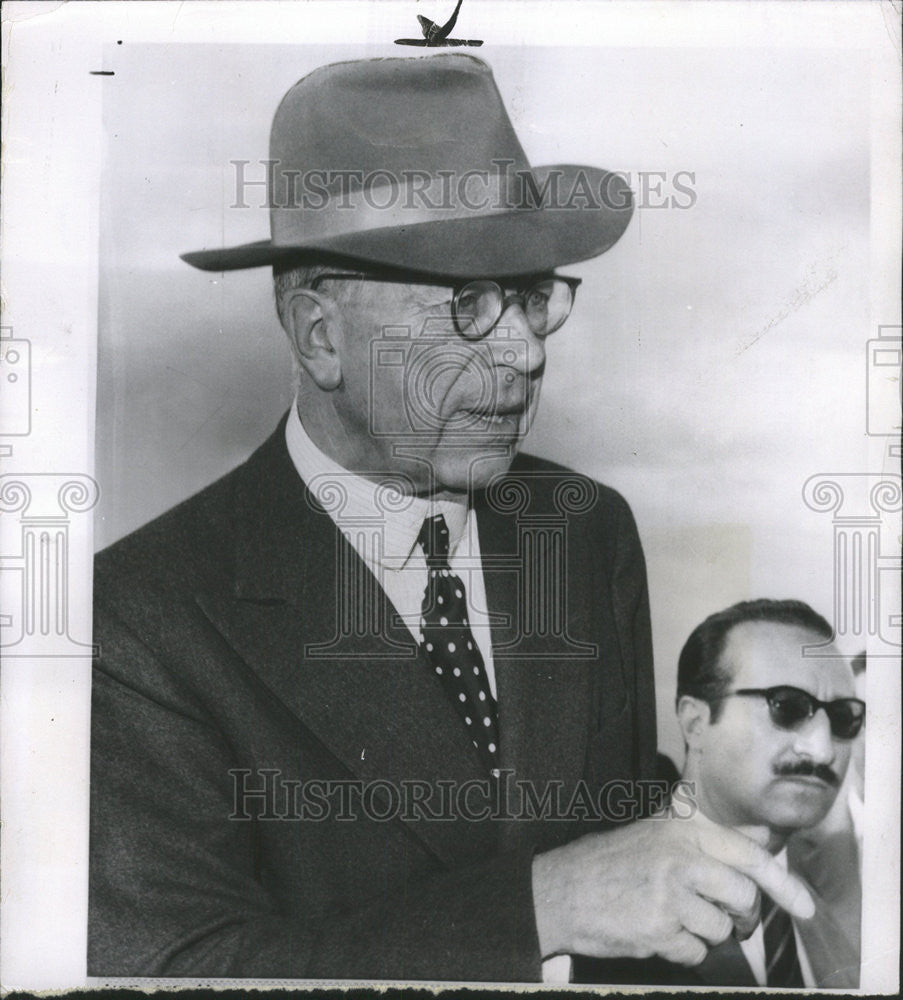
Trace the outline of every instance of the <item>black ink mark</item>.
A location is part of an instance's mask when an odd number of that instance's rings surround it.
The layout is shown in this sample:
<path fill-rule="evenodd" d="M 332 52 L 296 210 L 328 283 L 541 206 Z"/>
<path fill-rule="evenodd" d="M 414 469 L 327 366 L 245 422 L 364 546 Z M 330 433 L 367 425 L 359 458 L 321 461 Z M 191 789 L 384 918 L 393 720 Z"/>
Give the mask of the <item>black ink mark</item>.
<path fill-rule="evenodd" d="M 431 20 L 421 15 L 417 15 L 424 38 L 420 39 L 396 39 L 394 44 L 425 47 L 482 46 L 483 41 L 475 39 L 457 39 L 448 37 L 456 23 L 463 0 L 458 1 L 453 13 L 445 25 L 441 27 Z"/>

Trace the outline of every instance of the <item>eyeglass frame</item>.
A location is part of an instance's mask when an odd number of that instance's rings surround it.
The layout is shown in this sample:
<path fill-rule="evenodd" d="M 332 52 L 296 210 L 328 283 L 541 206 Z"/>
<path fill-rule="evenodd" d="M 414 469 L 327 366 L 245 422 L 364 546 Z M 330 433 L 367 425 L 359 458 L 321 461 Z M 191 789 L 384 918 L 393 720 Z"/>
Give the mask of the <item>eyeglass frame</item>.
<path fill-rule="evenodd" d="M 856 697 L 840 698 L 829 701 L 822 701 L 803 689 L 787 684 L 773 686 L 765 689 L 749 688 L 739 689 L 711 699 L 713 701 L 719 701 L 734 696 L 755 696 L 764 697 L 768 704 L 770 718 L 774 725 L 785 731 L 792 731 L 804 722 L 812 719 L 819 710 L 824 709 L 828 718 L 833 738 L 850 742 L 857 737 L 865 724 L 866 702 Z M 775 693 L 786 690 L 803 695 L 808 702 L 809 710 L 808 714 L 788 726 L 783 725 L 775 720 L 771 700 Z M 851 704 L 861 706 L 862 714 L 853 720 L 859 726 L 851 736 L 844 736 L 837 733 L 829 710 L 832 705 Z"/>
<path fill-rule="evenodd" d="M 551 330 L 544 334 L 534 333 L 537 337 L 544 339 L 561 328 L 569 317 L 576 295 L 576 290 L 584 279 L 562 275 L 552 274 L 541 278 L 533 278 L 527 283 L 522 284 L 520 290 L 513 292 L 506 292 L 506 286 L 500 281 L 493 278 L 472 278 L 457 281 L 450 285 L 440 282 L 433 287 L 450 287 L 452 291 L 451 311 L 453 320 L 460 335 L 466 340 L 475 341 L 485 338 L 495 327 L 510 305 L 517 303 L 524 309 L 524 296 L 543 281 L 558 280 L 567 284 L 571 295 L 571 305 L 563 320 Z M 498 317 L 485 331 L 469 336 L 458 322 L 455 307 L 459 297 L 470 285 L 477 282 L 490 282 L 496 285 L 501 294 L 501 306 Z M 332 279 L 345 280 L 358 280 L 387 283 L 431 286 L 430 280 L 413 280 L 407 275 L 352 272 L 325 272 L 317 276 L 310 282 L 310 289 L 315 292 L 320 282 Z"/>

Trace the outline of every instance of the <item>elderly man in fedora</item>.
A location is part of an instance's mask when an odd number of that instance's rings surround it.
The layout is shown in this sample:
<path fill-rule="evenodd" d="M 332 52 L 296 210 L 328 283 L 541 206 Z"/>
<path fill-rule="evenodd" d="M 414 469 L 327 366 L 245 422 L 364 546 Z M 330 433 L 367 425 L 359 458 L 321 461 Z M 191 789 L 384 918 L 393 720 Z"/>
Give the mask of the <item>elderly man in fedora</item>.
<path fill-rule="evenodd" d="M 644 790 L 655 769 L 654 693 L 643 555 L 629 507 L 614 491 L 553 464 L 516 453 L 536 410 L 549 336 L 567 320 L 578 283 L 555 269 L 603 253 L 621 236 L 631 216 L 630 192 L 618 176 L 590 167 L 530 168 L 487 66 L 467 55 L 350 62 L 324 67 L 300 81 L 282 100 L 271 131 L 270 241 L 184 255 L 189 264 L 209 270 L 273 266 L 278 312 L 293 354 L 298 395 L 271 438 L 234 472 L 98 556 L 95 577 L 97 658 L 93 693 L 89 973 L 93 975 L 492 981 L 535 981 L 571 975 L 571 955 L 608 959 L 615 980 L 618 958 L 654 956 L 692 965 L 732 932 L 750 932 L 757 920 L 759 887 L 802 920 L 813 908 L 804 888 L 747 835 L 686 819 L 651 817 Z"/>

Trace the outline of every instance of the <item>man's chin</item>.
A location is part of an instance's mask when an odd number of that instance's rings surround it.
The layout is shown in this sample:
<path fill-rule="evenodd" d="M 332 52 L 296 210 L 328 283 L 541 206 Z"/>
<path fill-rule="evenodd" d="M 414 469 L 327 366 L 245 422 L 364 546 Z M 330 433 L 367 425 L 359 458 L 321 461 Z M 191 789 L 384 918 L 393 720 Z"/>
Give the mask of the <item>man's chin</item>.
<path fill-rule="evenodd" d="M 834 794 L 817 797 L 797 798 L 791 802 L 787 802 L 782 808 L 778 805 L 772 809 L 768 818 L 768 824 L 771 829 L 790 832 L 815 826 L 827 815 L 835 798 Z"/>

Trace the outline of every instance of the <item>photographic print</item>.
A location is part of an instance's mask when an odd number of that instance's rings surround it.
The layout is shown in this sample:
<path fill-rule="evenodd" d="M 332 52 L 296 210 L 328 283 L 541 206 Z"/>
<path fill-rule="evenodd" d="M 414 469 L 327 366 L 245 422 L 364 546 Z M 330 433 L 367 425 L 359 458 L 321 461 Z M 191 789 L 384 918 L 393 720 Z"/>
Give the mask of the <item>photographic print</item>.
<path fill-rule="evenodd" d="M 5 112 L 2 547 L 4 732 L 4 986 L 403 983 L 812 990 L 893 994 L 898 988 L 900 649 L 899 27 L 884 5 L 499 3 L 195 4 L 6 5 L 3 43 L 12 109 Z"/>

